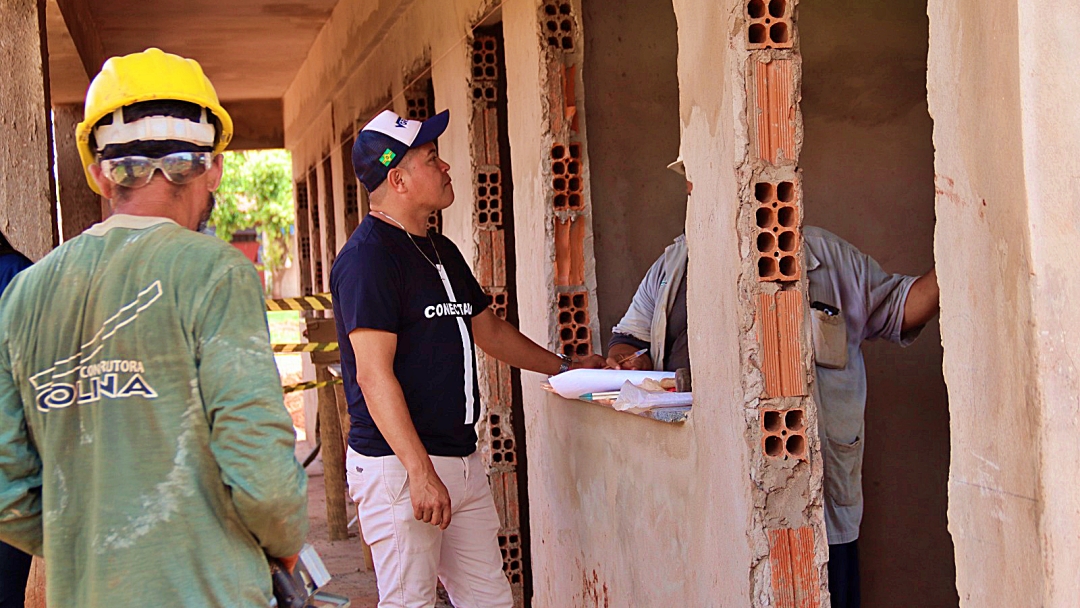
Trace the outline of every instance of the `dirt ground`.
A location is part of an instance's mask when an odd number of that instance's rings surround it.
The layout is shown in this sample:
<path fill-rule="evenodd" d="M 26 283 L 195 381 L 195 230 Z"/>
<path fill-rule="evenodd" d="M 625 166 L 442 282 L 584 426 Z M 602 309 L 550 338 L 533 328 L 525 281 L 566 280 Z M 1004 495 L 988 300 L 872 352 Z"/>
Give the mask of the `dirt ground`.
<path fill-rule="evenodd" d="M 331 582 L 322 590 L 350 598 L 352 602 L 352 608 L 367 608 L 377 606 L 378 596 L 374 571 L 365 570 L 362 545 L 355 523 L 349 530 L 349 539 L 345 541 L 329 541 L 328 536 L 325 496 L 321 458 L 317 459 L 306 468 L 309 476 L 308 489 L 308 503 L 309 525 L 308 542 L 312 544 L 320 555 L 332 577 Z M 297 458 L 302 462 L 311 451 L 313 444 L 306 441 L 297 442 Z M 350 517 L 355 515 L 355 507 L 348 502 Z"/>

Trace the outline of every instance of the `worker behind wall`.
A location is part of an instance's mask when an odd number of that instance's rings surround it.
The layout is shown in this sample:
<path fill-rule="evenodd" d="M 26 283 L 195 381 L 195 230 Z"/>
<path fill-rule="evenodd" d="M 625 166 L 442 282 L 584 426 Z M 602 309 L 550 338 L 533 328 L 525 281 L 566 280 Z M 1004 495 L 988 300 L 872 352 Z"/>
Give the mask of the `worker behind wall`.
<path fill-rule="evenodd" d="M 885 273 L 877 262 L 839 237 L 821 228 L 806 226 L 802 239 L 807 267 L 808 291 L 812 313 L 815 349 L 816 401 L 819 405 L 824 457 L 825 522 L 829 541 L 829 585 L 833 608 L 858 608 L 861 604 L 858 547 L 859 529 L 863 513 L 862 470 L 865 401 L 867 384 L 861 346 L 865 340 L 884 339 L 907 346 L 938 311 L 938 288 L 935 269 L 920 277 Z M 689 367 L 688 326 L 686 297 L 688 250 L 684 234 L 679 236 L 654 263 L 641 283 L 624 317 L 612 330 L 607 363 L 612 368 L 676 370 Z M 681 157 L 668 167 L 680 174 L 686 174 Z M 687 179 L 687 196 L 691 195 L 693 184 Z"/>

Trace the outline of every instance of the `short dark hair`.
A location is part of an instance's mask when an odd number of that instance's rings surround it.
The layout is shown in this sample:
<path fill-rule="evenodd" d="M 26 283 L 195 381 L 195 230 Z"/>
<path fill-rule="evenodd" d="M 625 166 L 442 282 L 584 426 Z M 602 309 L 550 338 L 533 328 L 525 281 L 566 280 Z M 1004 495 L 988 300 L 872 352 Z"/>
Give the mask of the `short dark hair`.
<path fill-rule="evenodd" d="M 143 156 L 151 158 L 159 158 L 175 152 L 209 152 L 213 150 L 213 146 L 199 146 L 189 142 L 173 140 L 161 141 L 138 141 L 120 144 L 109 144 L 100 153 L 101 158 L 110 159 L 128 156 Z M 197 104 L 174 100 L 150 100 L 123 107 L 124 122 L 130 122 L 150 116 L 169 116 L 199 122 L 203 108 Z M 112 114 L 108 114 L 96 123 L 91 131 L 90 142 L 91 149 L 96 151 L 97 147 L 93 133 L 100 126 L 112 124 L 113 120 Z M 218 138 L 221 133 L 220 122 L 214 114 L 207 109 L 207 119 L 214 126 Z"/>

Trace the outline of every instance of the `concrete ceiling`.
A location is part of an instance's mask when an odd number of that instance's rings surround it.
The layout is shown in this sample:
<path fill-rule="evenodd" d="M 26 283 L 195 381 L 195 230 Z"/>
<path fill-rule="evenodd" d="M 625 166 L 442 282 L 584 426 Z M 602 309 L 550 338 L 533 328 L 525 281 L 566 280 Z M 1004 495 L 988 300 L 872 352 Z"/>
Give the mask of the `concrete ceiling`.
<path fill-rule="evenodd" d="M 54 103 L 82 102 L 88 82 L 85 65 L 94 64 L 107 57 L 141 51 L 151 46 L 198 60 L 214 84 L 222 100 L 279 100 L 296 75 L 316 36 L 332 12 L 338 0 L 303 0 L 288 2 L 261 0 L 185 0 L 181 2 L 136 0 L 48 0 L 47 15 L 50 78 Z"/>

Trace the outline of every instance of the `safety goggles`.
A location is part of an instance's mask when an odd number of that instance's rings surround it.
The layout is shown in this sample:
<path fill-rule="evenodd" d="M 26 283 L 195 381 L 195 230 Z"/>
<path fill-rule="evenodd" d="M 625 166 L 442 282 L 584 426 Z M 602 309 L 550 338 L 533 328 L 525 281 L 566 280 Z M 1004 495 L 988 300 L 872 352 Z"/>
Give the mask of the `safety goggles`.
<path fill-rule="evenodd" d="M 119 186 L 132 189 L 144 187 L 151 181 L 155 171 L 160 169 L 167 180 L 174 184 L 185 184 L 201 176 L 212 166 L 213 156 L 212 152 L 176 152 L 160 158 L 151 158 L 140 156 L 129 156 L 105 160 L 101 160 L 99 164 L 105 177 Z"/>

